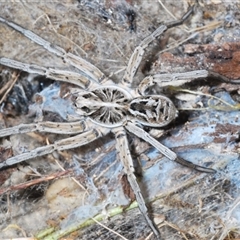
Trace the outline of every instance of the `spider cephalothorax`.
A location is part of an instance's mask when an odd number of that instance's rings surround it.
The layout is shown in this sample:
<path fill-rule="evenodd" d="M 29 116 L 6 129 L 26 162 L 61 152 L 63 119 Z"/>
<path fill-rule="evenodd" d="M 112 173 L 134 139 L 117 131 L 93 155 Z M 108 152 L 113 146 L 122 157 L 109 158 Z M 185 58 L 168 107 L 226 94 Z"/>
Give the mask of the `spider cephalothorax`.
<path fill-rule="evenodd" d="M 112 128 L 112 127 L 116 127 L 122 125 L 127 119 L 128 111 L 128 107 L 129 101 L 132 97 L 130 93 L 122 88 L 118 87 L 110 86 L 106 86 L 102 87 L 98 87 L 97 89 L 79 95 L 77 98 L 75 103 L 76 107 L 76 113 L 79 113 L 81 115 L 87 116 L 94 122 L 100 125 Z"/>

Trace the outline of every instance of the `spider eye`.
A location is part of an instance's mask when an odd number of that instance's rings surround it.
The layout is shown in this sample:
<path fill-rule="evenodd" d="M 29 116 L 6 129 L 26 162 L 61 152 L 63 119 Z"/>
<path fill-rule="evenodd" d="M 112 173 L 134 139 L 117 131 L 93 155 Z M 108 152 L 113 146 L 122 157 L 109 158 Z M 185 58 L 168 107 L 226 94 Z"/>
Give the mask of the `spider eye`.
<path fill-rule="evenodd" d="M 87 107 L 85 106 L 81 108 L 84 112 L 89 113 L 90 113 L 90 109 Z"/>

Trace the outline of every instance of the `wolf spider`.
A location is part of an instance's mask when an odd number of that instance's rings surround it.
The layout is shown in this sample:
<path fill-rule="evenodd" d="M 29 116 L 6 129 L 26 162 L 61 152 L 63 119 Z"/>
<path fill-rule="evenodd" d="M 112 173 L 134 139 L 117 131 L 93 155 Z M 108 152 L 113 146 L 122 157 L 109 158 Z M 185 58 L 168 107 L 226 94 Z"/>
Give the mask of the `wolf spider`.
<path fill-rule="evenodd" d="M 58 140 L 53 143 L 9 158 L 0 164 L 0 168 L 4 168 L 21 162 L 58 151 L 75 148 L 88 144 L 101 137 L 111 132 L 115 135 L 116 143 L 116 148 L 128 180 L 133 190 L 141 212 L 155 235 L 160 239 L 160 234 L 158 229 L 150 217 L 143 197 L 134 173 L 133 161 L 129 149 L 127 137 L 128 132 L 137 136 L 150 144 L 169 159 L 177 162 L 183 165 L 201 172 L 214 173 L 215 170 L 194 164 L 177 156 L 173 151 L 163 145 L 143 129 L 144 126 L 153 127 L 162 127 L 167 125 L 175 119 L 178 113 L 174 105 L 170 99 L 162 95 L 150 95 L 146 94 L 146 90 L 150 87 L 156 85 L 161 85 L 162 82 L 177 81 L 189 81 L 200 78 L 205 78 L 210 75 L 215 74 L 205 70 L 193 71 L 184 73 L 166 74 L 158 74 L 146 77 L 142 80 L 137 89 L 131 89 L 132 82 L 147 47 L 151 42 L 162 34 L 168 29 L 182 24 L 193 12 L 193 6 L 180 20 L 164 24 L 160 26 L 152 33 L 144 39 L 135 49 L 129 60 L 125 73 L 119 84 L 113 83 L 113 81 L 104 75 L 98 68 L 82 58 L 64 50 L 63 48 L 54 45 L 40 37 L 34 33 L 12 22 L 0 17 L 0 22 L 12 28 L 31 40 L 57 56 L 70 65 L 78 69 L 78 72 L 68 71 L 52 68 L 43 67 L 32 64 L 27 64 L 0 56 L 0 64 L 16 69 L 30 73 L 38 74 L 57 81 L 61 81 L 73 84 L 79 87 L 79 91 L 75 92 L 75 110 L 79 117 L 78 121 L 65 123 L 59 122 L 52 122 L 46 121 L 20 125 L 0 130 L 0 138 L 12 135 L 36 131 L 60 134 L 71 134 L 72 136 L 62 140 Z"/>

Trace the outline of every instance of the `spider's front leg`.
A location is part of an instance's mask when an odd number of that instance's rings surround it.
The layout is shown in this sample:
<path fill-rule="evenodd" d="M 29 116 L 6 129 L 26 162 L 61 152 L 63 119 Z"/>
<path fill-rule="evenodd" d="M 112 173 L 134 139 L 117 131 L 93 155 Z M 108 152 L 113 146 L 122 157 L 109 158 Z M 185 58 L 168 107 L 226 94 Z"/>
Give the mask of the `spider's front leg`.
<path fill-rule="evenodd" d="M 157 228 L 151 219 L 148 214 L 148 210 L 145 203 L 144 199 L 141 193 L 141 191 L 137 182 L 136 176 L 134 174 L 134 169 L 133 162 L 129 149 L 128 142 L 125 130 L 122 128 L 118 128 L 113 130 L 115 134 L 116 142 L 116 148 L 120 157 L 120 159 L 124 168 L 125 173 L 127 174 L 127 178 L 130 185 L 135 195 L 137 201 L 139 205 L 139 208 L 143 215 L 149 226 L 152 230 L 156 237 L 157 236 L 159 240 L 160 238 L 160 234 Z"/>
<path fill-rule="evenodd" d="M 0 22 L 5 24 L 10 27 L 19 32 L 32 41 L 46 49 L 48 51 L 62 58 L 63 62 L 65 62 L 77 68 L 78 69 L 85 75 L 89 78 L 96 82 L 103 80 L 105 77 L 103 73 L 96 67 L 84 59 L 69 52 L 67 52 L 62 48 L 47 41 L 31 31 L 24 28 L 17 24 L 6 19 L 2 17 L 0 17 Z M 1 64 L 5 65 L 5 64 L 0 62 Z M 10 60 L 12 59 L 7 59 Z"/>
<path fill-rule="evenodd" d="M 86 125 L 83 121 L 68 123 L 56 122 L 52 122 L 46 121 L 44 122 L 40 122 L 28 124 L 20 124 L 16 126 L 3 129 L 0 130 L 0 137 L 4 137 L 9 136 L 16 134 L 19 134 L 33 132 L 37 131 L 38 132 L 45 132 L 59 134 L 75 134 L 83 132 L 86 130 Z"/>
<path fill-rule="evenodd" d="M 39 147 L 35 149 L 29 151 L 9 158 L 5 161 L 0 164 L 0 169 L 6 167 L 28 160 L 41 156 L 49 154 L 55 151 L 59 151 L 64 150 L 76 148 L 87 144 L 97 139 L 102 136 L 107 134 L 110 130 L 103 128 L 86 130 L 85 126 L 78 123 L 58 123 L 42 122 L 44 123 L 29 124 L 31 125 L 26 124 L 18 125 L 20 126 L 0 130 L 0 136 L 7 136 L 12 134 L 23 133 L 40 130 L 39 131 L 43 132 L 47 132 L 65 134 L 73 133 L 75 128 L 75 133 L 79 132 L 83 132 L 75 136 L 60 140 L 56 141 L 53 143 L 46 146 Z M 62 127 L 64 128 L 61 131 L 57 128 Z"/>
<path fill-rule="evenodd" d="M 37 74 L 53 80 L 71 83 L 80 87 L 84 89 L 86 89 L 99 86 L 98 85 L 98 83 L 90 80 L 85 76 L 76 72 L 69 71 L 51 68 L 43 67 L 33 64 L 29 64 L 6 58 L 0 58 L 0 64 L 16 69 L 30 73 Z"/>

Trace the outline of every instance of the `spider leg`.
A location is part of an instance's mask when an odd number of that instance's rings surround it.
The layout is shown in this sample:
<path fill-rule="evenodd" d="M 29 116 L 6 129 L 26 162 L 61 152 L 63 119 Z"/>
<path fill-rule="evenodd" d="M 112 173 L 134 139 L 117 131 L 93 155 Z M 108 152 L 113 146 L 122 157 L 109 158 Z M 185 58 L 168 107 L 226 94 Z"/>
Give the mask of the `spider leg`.
<path fill-rule="evenodd" d="M 240 82 L 240 80 L 232 80 L 218 73 L 206 70 L 195 70 L 197 71 L 193 71 L 181 73 L 161 74 L 157 74 L 150 76 L 145 77 L 140 83 L 138 87 L 138 93 L 141 95 L 145 95 L 145 91 L 150 87 L 155 85 L 156 84 L 161 87 L 165 87 L 171 85 L 176 86 L 180 86 L 191 81 L 201 79 L 208 78 L 210 77 L 219 79 L 224 82 L 231 83 L 236 83 L 236 84 Z"/>
<path fill-rule="evenodd" d="M 139 208 L 146 220 L 148 224 L 156 236 L 160 239 L 160 234 L 157 228 L 151 219 L 148 214 L 148 210 L 145 204 L 145 202 L 135 176 L 134 173 L 133 161 L 129 150 L 128 141 L 126 135 L 126 134 L 123 128 L 118 129 L 114 130 L 115 134 L 116 142 L 116 148 L 120 157 L 120 159 L 124 168 L 124 170 L 127 175 L 128 180 L 132 189 L 134 192 L 137 201 L 139 205 Z"/>
<path fill-rule="evenodd" d="M 170 85 L 179 86 L 197 79 L 204 78 L 208 77 L 210 73 L 206 70 L 197 70 L 189 72 L 181 73 L 162 74 L 158 74 L 150 76 L 145 77 L 140 83 L 138 89 L 138 93 L 142 95 L 145 95 L 145 91 L 150 87 L 155 85 L 156 84 L 161 87 L 165 87 Z"/>
<path fill-rule="evenodd" d="M 86 75 L 93 80 L 97 82 L 100 81 L 105 78 L 104 74 L 96 67 L 87 61 L 80 57 L 76 56 L 71 53 L 67 52 L 62 48 L 49 42 L 42 38 L 37 35 L 31 31 L 25 29 L 17 24 L 0 17 L 0 21 L 10 27 L 19 32 L 32 41 L 46 49 L 48 51 L 62 58 L 63 62 L 65 62 L 75 67 L 81 71 L 82 73 Z"/>
<path fill-rule="evenodd" d="M 54 80 L 66 82 L 74 84 L 84 89 L 88 89 L 90 87 L 94 87 L 94 85 L 98 86 L 97 82 L 90 81 L 89 78 L 88 78 L 81 74 L 76 72 L 62 70 L 51 68 L 42 67 L 37 65 L 24 63 L 10 59 L 6 58 L 0 58 L 0 64 L 13 68 L 28 72 L 29 73 L 38 74 Z"/>
<path fill-rule="evenodd" d="M 192 163 L 184 159 L 180 158 L 171 150 L 165 146 L 163 145 L 151 136 L 141 128 L 136 126 L 132 123 L 129 122 L 125 127 L 129 132 L 133 133 L 133 134 L 149 143 L 165 156 L 169 159 L 177 162 L 182 165 L 201 172 L 211 173 L 215 173 L 216 171 L 213 169 L 200 166 Z"/>
<path fill-rule="evenodd" d="M 75 134 L 80 133 L 86 130 L 86 124 L 82 121 L 69 123 L 55 122 L 51 122 L 48 121 L 44 122 L 40 122 L 28 124 L 21 124 L 16 126 L 3 129 L 0 130 L 0 137 L 4 137 L 16 134 L 20 134 L 25 133 L 37 131 L 40 132 L 44 132 L 60 134 Z"/>
<path fill-rule="evenodd" d="M 64 150 L 75 148 L 85 145 L 95 140 L 103 135 L 107 134 L 110 130 L 103 129 L 99 130 L 95 129 L 91 129 L 78 135 L 61 140 L 56 141 L 52 144 L 50 144 L 46 146 L 39 147 L 30 151 L 15 156 L 7 159 L 7 160 L 1 163 L 0 164 L 0 169 L 6 167 L 25 161 L 31 159 L 49 154 L 55 151 L 59 151 Z"/>
<path fill-rule="evenodd" d="M 133 78 L 139 66 L 146 48 L 149 44 L 168 29 L 182 24 L 193 12 L 193 7 L 191 7 L 187 13 L 179 20 L 175 21 L 159 26 L 153 33 L 148 36 L 140 43 L 138 47 L 136 47 L 133 53 L 130 58 L 124 75 L 122 80 L 122 84 L 130 88 L 133 80 Z"/>

